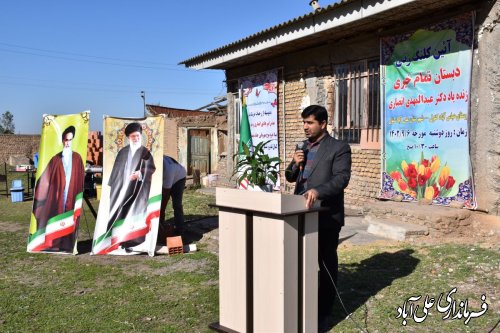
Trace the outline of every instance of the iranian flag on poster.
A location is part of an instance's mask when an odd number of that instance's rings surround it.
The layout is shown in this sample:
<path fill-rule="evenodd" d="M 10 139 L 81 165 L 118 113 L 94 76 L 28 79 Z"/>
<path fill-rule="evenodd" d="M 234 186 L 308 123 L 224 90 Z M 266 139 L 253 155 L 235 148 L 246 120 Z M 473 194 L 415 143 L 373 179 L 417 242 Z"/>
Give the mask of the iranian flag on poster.
<path fill-rule="evenodd" d="M 78 114 L 62 115 L 44 115 L 35 187 L 27 248 L 27 252 L 45 252 L 73 254 L 77 254 L 77 237 L 82 205 L 84 185 L 85 169 L 84 161 L 87 153 L 87 148 L 89 117 L 90 112 L 86 111 Z"/>
<path fill-rule="evenodd" d="M 146 253 L 153 257 L 156 247 L 161 201 L 163 173 L 163 137 L 164 119 L 160 115 L 146 118 L 127 118 L 105 117 L 104 122 L 104 139 L 103 174 L 101 198 L 95 227 L 91 254 L 96 255 L 124 255 Z"/>

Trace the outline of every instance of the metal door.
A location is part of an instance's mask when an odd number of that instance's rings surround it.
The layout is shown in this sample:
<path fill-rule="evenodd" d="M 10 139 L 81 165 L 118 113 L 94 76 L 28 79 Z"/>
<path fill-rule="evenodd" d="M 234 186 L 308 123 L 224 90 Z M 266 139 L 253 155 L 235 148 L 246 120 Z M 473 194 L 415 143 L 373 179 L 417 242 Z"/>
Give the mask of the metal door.
<path fill-rule="evenodd" d="M 200 173 L 210 173 L 210 131 L 207 129 L 190 129 L 188 132 L 189 147 L 188 148 L 188 174 L 192 176 L 194 168 L 200 170 Z"/>

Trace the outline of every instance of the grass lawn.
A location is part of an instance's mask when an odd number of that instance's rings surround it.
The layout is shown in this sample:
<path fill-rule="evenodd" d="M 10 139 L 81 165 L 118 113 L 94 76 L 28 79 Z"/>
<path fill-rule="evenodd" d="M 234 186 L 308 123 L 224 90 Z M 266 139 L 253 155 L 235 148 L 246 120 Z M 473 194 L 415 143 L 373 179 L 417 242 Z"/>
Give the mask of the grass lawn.
<path fill-rule="evenodd" d="M 7 196 L 0 197 L 0 332 L 210 332 L 207 325 L 218 320 L 218 258 L 205 247 L 202 241 L 198 244 L 199 251 L 191 254 L 175 256 L 90 256 L 88 252 L 75 256 L 51 254 L 31 254 L 26 251 L 31 202 L 11 203 Z M 461 244 L 418 245 L 409 243 L 391 243 L 356 246 L 344 243 L 339 248 L 340 265 L 339 282 L 340 295 L 351 317 L 347 319 L 337 301 L 332 319 L 332 332 L 360 332 L 357 325 L 370 332 L 488 332 L 497 324 L 500 317 L 499 306 L 500 259 L 498 247 Z M 445 298 L 454 286 L 458 290 L 452 295 L 458 312 L 460 301 L 467 299 L 469 312 L 478 313 L 481 309 L 481 295 L 486 295 L 487 311 L 480 317 L 471 319 L 467 326 L 464 319 L 441 319 L 445 315 L 437 311 L 434 304 L 424 322 L 416 323 L 412 316 L 406 318 L 407 324 L 403 326 L 403 318 L 397 318 L 399 309 L 410 296 L 421 296 L 417 313 L 419 318 L 423 316 L 422 309 L 426 295 L 437 299 L 442 292 Z M 216 209 L 208 207 L 216 198 L 187 190 L 184 196 L 186 220 L 196 220 L 202 216 L 217 215 Z M 83 245 L 91 239 L 95 221 L 84 203 L 79 239 Z M 167 217 L 173 216 L 170 207 Z M 448 304 L 444 299 L 441 305 Z"/>

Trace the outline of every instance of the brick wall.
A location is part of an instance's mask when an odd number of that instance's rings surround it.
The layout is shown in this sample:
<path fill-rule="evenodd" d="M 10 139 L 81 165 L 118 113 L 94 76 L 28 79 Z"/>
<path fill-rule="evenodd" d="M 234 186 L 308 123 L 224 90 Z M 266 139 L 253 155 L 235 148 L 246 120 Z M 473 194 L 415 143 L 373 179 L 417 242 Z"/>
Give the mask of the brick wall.
<path fill-rule="evenodd" d="M 103 166 L 103 137 L 100 131 L 89 131 L 88 134 L 87 155 L 86 159 L 86 163 L 89 163 L 93 165 L 98 165 Z"/>
<path fill-rule="evenodd" d="M 307 94 L 311 96 L 311 103 L 316 104 L 325 105 L 329 113 L 329 124 L 333 115 L 332 95 L 332 78 L 328 75 L 324 75 L 308 79 L 300 83 L 300 77 L 290 77 L 283 88 L 283 83 L 280 83 L 280 91 L 285 93 L 285 122 L 282 121 L 283 115 L 283 111 L 279 110 L 278 118 L 280 119 L 279 125 L 280 141 L 280 156 L 283 161 L 281 168 L 281 179 L 285 182 L 284 171 L 291 159 L 297 143 L 304 140 L 301 113 L 301 105 L 303 96 Z M 376 149 L 362 149 L 357 145 L 351 145 L 352 155 L 352 174 L 349 186 L 345 192 L 345 203 L 347 207 L 361 207 L 365 202 L 374 202 L 380 191 L 380 170 L 381 166 L 380 155 L 380 150 Z M 294 184 L 282 183 L 283 191 L 287 193 L 293 192 Z M 283 145 L 285 145 L 285 156 L 283 156 Z M 283 97 L 281 94 L 280 98 L 281 106 Z M 320 74 L 324 74 L 323 70 L 319 69 Z M 329 132 L 331 133 L 331 126 L 329 126 Z"/>
<path fill-rule="evenodd" d="M 32 160 L 33 158 L 33 154 L 39 150 L 40 135 L 8 135 L 0 134 L 0 162 L 9 162 L 9 156 L 20 156 L 28 158 Z"/>
<path fill-rule="evenodd" d="M 189 170 L 188 165 L 189 151 L 188 134 L 190 129 L 205 129 L 210 131 L 210 164 L 211 168 L 210 172 L 216 172 L 220 169 L 219 162 L 226 157 L 220 154 L 226 152 L 219 149 L 227 147 L 223 139 L 228 136 L 223 134 L 227 132 L 227 116 L 218 116 L 214 113 L 205 113 L 197 112 L 200 114 L 193 116 L 176 116 L 165 119 L 164 132 L 164 154 L 168 155 L 174 158 Z M 226 163 L 222 164 L 223 169 L 221 173 L 225 174 Z"/>
<path fill-rule="evenodd" d="M 374 202 L 380 192 L 380 173 L 381 167 L 380 150 L 373 150 L 361 149 L 358 147 L 351 145 L 352 155 L 352 162 L 351 177 L 349 185 L 345 191 L 345 206 L 353 208 L 358 207 L 362 207 L 366 202 Z"/>
<path fill-rule="evenodd" d="M 175 117 L 170 119 L 165 119 L 164 125 L 164 129 L 163 144 L 164 146 L 163 150 L 165 154 L 177 160 L 178 160 L 179 156 L 178 151 L 178 135 L 177 120 Z"/>

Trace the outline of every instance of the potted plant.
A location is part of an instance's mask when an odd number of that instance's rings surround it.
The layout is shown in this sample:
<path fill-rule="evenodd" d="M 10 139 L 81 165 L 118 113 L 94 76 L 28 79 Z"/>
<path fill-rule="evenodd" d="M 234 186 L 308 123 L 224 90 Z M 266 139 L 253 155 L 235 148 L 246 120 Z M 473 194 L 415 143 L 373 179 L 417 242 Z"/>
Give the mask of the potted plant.
<path fill-rule="evenodd" d="M 279 175 L 278 167 L 281 160 L 277 157 L 270 158 L 264 151 L 264 146 L 272 140 L 260 143 L 252 149 L 243 142 L 243 150 L 233 156 L 237 159 L 232 177 L 236 175 L 237 177 L 237 183 L 240 184 L 246 179 L 249 183 L 249 189 L 266 191 L 267 192 L 272 192 L 273 187 L 276 183 Z"/>

